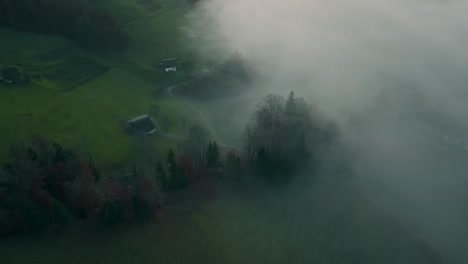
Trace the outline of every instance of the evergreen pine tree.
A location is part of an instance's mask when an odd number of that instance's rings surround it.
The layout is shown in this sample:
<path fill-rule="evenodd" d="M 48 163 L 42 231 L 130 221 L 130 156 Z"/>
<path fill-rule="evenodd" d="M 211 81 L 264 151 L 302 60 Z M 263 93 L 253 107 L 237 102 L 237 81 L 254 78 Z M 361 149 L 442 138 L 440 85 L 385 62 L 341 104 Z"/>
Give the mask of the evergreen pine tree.
<path fill-rule="evenodd" d="M 293 115 L 296 111 L 296 104 L 295 95 L 294 91 L 291 91 L 288 96 L 286 103 L 286 112 L 289 116 Z"/>
<path fill-rule="evenodd" d="M 167 156 L 168 172 L 168 179 L 167 181 L 168 189 L 173 189 L 177 187 L 177 178 L 178 170 L 177 165 L 175 159 L 175 155 L 172 149 L 170 149 Z"/>
<path fill-rule="evenodd" d="M 158 162 L 156 168 L 156 177 L 155 179 L 161 191 L 167 191 L 168 187 L 167 179 L 166 174 L 160 162 Z"/>
<path fill-rule="evenodd" d="M 215 142 L 213 142 L 212 145 L 212 168 L 216 170 L 220 167 L 221 163 L 220 158 L 220 152 L 219 145 Z"/>
<path fill-rule="evenodd" d="M 188 185 L 188 181 L 183 168 L 182 166 L 178 166 L 177 169 L 177 188 L 183 188 L 187 186 Z"/>
<path fill-rule="evenodd" d="M 212 142 L 209 142 L 206 152 L 206 157 L 207 165 L 208 169 L 212 169 L 213 161 L 213 147 Z"/>
<path fill-rule="evenodd" d="M 215 142 L 210 142 L 207 149 L 207 164 L 209 169 L 212 170 L 217 170 L 220 166 L 221 161 L 220 160 L 220 154 L 219 145 Z"/>
<path fill-rule="evenodd" d="M 98 171 L 92 158 L 90 154 L 89 159 L 89 165 L 88 165 L 91 170 L 91 172 L 94 177 L 96 182 L 99 182 L 100 180 L 100 172 Z"/>
<path fill-rule="evenodd" d="M 269 180 L 272 178 L 274 169 L 274 165 L 270 156 L 270 155 L 264 147 L 261 147 L 257 152 L 256 162 L 257 172 L 266 179 Z"/>
<path fill-rule="evenodd" d="M 139 174 L 136 162 L 134 162 L 132 166 L 132 174 L 133 180 L 135 180 L 139 178 Z"/>

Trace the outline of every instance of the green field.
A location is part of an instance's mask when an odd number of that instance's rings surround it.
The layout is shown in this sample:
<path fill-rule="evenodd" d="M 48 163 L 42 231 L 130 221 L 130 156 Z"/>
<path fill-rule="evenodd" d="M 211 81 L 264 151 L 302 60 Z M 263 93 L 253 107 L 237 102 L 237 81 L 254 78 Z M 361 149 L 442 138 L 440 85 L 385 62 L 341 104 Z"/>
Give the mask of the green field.
<path fill-rule="evenodd" d="M 205 194 L 214 192 L 203 189 L 204 199 L 193 199 L 199 195 L 191 194 L 176 206 L 168 206 L 162 213 L 158 221 L 136 226 L 122 226 L 106 230 L 98 230 L 88 227 L 76 227 L 65 232 L 39 238 L 29 238 L 21 237 L 0 241 L 0 255 L 4 264 L 30 263 L 44 264 L 65 262 L 71 264 L 87 263 L 91 264 L 102 263 L 202 263 L 319 263 L 330 264 L 371 263 L 388 264 L 401 263 L 424 264 L 435 263 L 436 258 L 428 248 L 406 231 L 391 217 L 380 209 L 375 208 L 364 198 L 349 190 L 338 189 L 334 188 L 334 192 L 328 189 L 295 191 L 257 195 L 237 193 L 233 194 L 225 191 L 214 199 Z"/>
<path fill-rule="evenodd" d="M 0 28 L 0 65 L 19 64 L 29 73 L 43 76 L 44 80 L 35 80 L 27 85 L 19 86 L 0 85 L 0 161 L 4 161 L 9 144 L 19 140 L 27 140 L 33 135 L 37 134 L 75 148 L 82 153 L 91 153 L 100 166 L 108 167 L 127 162 L 139 151 L 137 143 L 121 129 L 121 122 L 140 114 L 150 113 L 171 133 L 184 134 L 189 124 L 196 121 L 192 115 L 174 99 L 165 95 L 164 88 L 190 77 L 192 69 L 186 68 L 174 74 L 164 75 L 153 67 L 161 59 L 167 57 L 178 57 L 185 61 L 190 60 L 190 55 L 183 46 L 183 35 L 181 31 L 187 10 L 185 1 L 147 1 L 101 0 L 94 3 L 112 11 L 121 23 L 130 23 L 124 27 L 130 37 L 128 46 L 123 52 L 105 54 L 86 51 L 71 42 L 58 37 L 17 32 Z M 156 152 L 161 153 L 174 143 L 154 136 L 145 140 L 152 144 Z M 159 8 L 153 9 L 156 4 Z"/>

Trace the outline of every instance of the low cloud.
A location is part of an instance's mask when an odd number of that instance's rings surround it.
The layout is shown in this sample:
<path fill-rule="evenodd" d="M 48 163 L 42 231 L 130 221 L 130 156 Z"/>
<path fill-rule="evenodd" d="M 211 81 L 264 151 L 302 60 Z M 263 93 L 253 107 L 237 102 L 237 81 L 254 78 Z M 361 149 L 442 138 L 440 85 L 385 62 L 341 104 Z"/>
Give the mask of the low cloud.
<path fill-rule="evenodd" d="M 401 216 L 401 221 L 414 228 L 442 252 L 444 258 L 454 263 L 467 263 L 468 257 L 462 250 L 468 236 L 468 199 L 463 194 L 468 186 L 468 148 L 468 122 L 466 118 L 468 111 L 468 51 L 468 2 L 456 0 L 396 0 L 392 1 L 376 0 L 205 0 L 189 16 L 190 24 L 185 30 L 202 59 L 214 59 L 238 52 L 260 73 L 248 99 L 230 100 L 230 107 L 245 109 L 230 113 L 237 121 L 246 120 L 253 101 L 270 92 L 286 95 L 292 89 L 318 106 L 326 114 L 340 123 L 345 141 L 356 150 L 355 170 L 361 183 L 371 190 L 384 190 L 388 193 L 381 195 L 382 203 Z"/>

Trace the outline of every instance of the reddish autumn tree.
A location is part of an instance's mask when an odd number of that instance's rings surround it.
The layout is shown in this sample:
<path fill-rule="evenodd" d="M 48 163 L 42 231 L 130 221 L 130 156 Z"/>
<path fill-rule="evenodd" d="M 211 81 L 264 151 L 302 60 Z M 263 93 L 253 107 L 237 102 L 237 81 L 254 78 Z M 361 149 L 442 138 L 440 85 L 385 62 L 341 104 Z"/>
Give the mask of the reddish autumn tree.
<path fill-rule="evenodd" d="M 104 198 L 104 203 L 112 203 L 115 207 L 119 207 L 122 211 L 123 215 L 118 217 L 129 219 L 133 219 L 132 197 L 133 193 L 132 186 L 127 186 L 127 188 L 123 186 L 120 182 L 113 180 L 109 180 L 104 183 L 104 189 L 102 190 Z"/>
<path fill-rule="evenodd" d="M 96 181 L 91 169 L 88 165 L 82 164 L 81 167 L 81 173 L 78 174 L 73 183 L 71 188 L 72 192 L 72 199 L 73 204 L 78 210 L 83 212 L 84 214 L 82 217 L 86 218 L 88 216 L 95 215 L 98 213 L 101 203 L 100 191 L 95 183 Z"/>
<path fill-rule="evenodd" d="M 193 163 L 188 155 L 184 154 L 180 156 L 178 162 L 179 166 L 181 167 L 186 178 L 189 183 L 193 181 L 194 179 L 194 172 L 195 174 Z"/>

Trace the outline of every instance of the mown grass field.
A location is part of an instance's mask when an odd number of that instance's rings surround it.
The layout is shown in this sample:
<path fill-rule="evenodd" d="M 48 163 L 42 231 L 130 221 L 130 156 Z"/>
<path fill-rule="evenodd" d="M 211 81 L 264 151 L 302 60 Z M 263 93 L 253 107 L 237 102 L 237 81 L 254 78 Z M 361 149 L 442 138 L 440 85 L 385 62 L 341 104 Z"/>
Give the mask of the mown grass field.
<path fill-rule="evenodd" d="M 174 99 L 165 96 L 164 90 L 166 86 L 175 84 L 189 77 L 192 69 L 185 69 L 173 75 L 164 75 L 153 67 L 163 58 L 175 56 L 188 61 L 190 54 L 178 43 L 183 43 L 181 30 L 187 10 L 184 0 L 146 2 L 115 0 L 101 0 L 93 3 L 111 11 L 122 24 L 130 22 L 125 28 L 129 35 L 129 45 L 124 51 L 113 53 L 100 53 L 85 51 L 73 43 L 58 37 L 17 32 L 0 28 L 0 64 L 19 64 L 29 73 L 43 76 L 44 80 L 35 80 L 27 85 L 19 86 L 10 86 L 0 85 L 0 160 L 4 162 L 9 144 L 19 140 L 28 140 L 32 135 L 37 134 L 75 148 L 84 153 L 91 153 L 98 164 L 104 167 L 109 167 L 127 162 L 139 151 L 133 139 L 124 132 L 120 126 L 121 122 L 140 114 L 150 113 L 171 133 L 184 134 L 187 127 L 195 118 Z M 145 140 L 152 144 L 157 152 L 162 153 L 174 143 L 155 136 Z M 154 9 L 154 4 L 160 8 Z"/>

